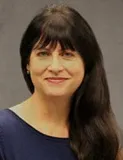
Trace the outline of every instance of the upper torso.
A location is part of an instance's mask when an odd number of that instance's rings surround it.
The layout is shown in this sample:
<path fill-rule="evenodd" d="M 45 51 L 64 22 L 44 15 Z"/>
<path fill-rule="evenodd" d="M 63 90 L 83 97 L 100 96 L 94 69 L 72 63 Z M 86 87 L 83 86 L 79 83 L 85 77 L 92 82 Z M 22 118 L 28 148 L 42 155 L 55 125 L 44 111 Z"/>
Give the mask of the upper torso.
<path fill-rule="evenodd" d="M 69 160 L 76 160 L 76 159 L 70 147 L 69 142 L 69 138 L 62 138 L 52 137 L 44 134 L 38 131 L 28 124 L 16 114 L 9 109 L 5 109 L 0 111 L 0 160 Z"/>

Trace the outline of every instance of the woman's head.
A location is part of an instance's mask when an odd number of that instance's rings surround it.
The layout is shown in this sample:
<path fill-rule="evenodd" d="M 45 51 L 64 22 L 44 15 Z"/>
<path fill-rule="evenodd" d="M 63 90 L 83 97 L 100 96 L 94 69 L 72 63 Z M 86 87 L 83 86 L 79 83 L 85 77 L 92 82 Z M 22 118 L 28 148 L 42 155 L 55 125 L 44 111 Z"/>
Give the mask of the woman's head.
<path fill-rule="evenodd" d="M 82 68 L 82 75 L 80 72 L 81 81 L 82 83 L 84 79 L 89 73 L 97 62 L 100 61 L 101 55 L 100 50 L 97 43 L 93 33 L 91 29 L 87 23 L 84 19 L 78 12 L 71 8 L 67 6 L 62 5 L 54 6 L 56 5 L 53 6 L 44 8 L 42 12 L 40 13 L 32 20 L 23 36 L 20 48 L 21 60 L 23 74 L 29 89 L 33 94 L 34 90 L 34 83 L 32 83 L 32 80 L 29 74 L 27 74 L 27 65 L 28 65 L 30 61 L 30 57 L 31 53 L 37 50 L 46 48 L 46 47 L 50 45 L 50 48 L 55 49 L 58 43 L 59 44 L 60 44 L 61 49 L 64 50 L 70 50 L 78 53 L 82 60 L 82 63 L 84 63 L 84 67 Z M 77 66 L 78 62 L 76 60 L 76 63 L 71 63 L 71 71 Z M 83 71 L 84 70 L 85 74 L 83 78 Z M 79 81 L 77 87 L 79 87 Z M 69 59 L 67 62 L 70 63 Z M 82 64 L 80 67 L 83 67 L 83 66 Z M 62 75 L 57 75 L 60 76 Z"/>
<path fill-rule="evenodd" d="M 65 76 L 65 78 L 69 78 L 74 77 L 70 87 L 73 88 L 70 93 L 75 91 L 71 100 L 71 108 L 69 116 L 69 122 L 70 126 L 69 131 L 70 141 L 70 145 L 75 154 L 79 160 L 83 160 L 87 159 L 90 160 L 94 159 L 107 160 L 115 160 L 119 145 L 119 143 L 115 126 L 115 118 L 114 118 L 110 103 L 110 99 L 108 85 L 104 68 L 102 54 L 93 32 L 92 30 L 84 18 L 75 10 L 67 6 L 61 5 L 56 5 L 44 8 L 42 12 L 40 13 L 32 20 L 24 34 L 22 39 L 20 48 L 22 71 L 27 84 L 29 89 L 33 94 L 34 90 L 34 83 L 35 87 L 39 88 L 37 81 L 40 76 L 40 72 L 46 78 L 55 74 L 59 76 Z M 65 92 L 69 94 L 66 90 L 62 89 L 62 92 L 58 91 L 54 86 L 56 93 L 61 95 Z M 67 81 L 65 85 L 68 90 L 69 86 Z M 30 71 L 30 75 L 26 73 L 28 69 Z M 49 53 L 52 53 L 52 56 L 49 56 Z M 47 67 L 47 72 L 44 71 Z M 72 53 L 74 56 L 70 57 Z M 39 61 L 41 62 L 39 66 Z M 48 52 L 46 51 L 48 48 Z"/>
<path fill-rule="evenodd" d="M 79 54 L 75 51 L 68 49 L 63 50 L 61 47 L 60 43 L 58 42 L 54 49 L 49 43 L 45 48 L 36 48 L 32 50 L 29 60 L 29 64 L 27 65 L 27 69 L 30 73 L 31 80 L 34 86 L 35 90 L 35 92 L 37 92 L 42 95 L 48 96 L 59 97 L 63 97 L 68 100 L 72 96 L 75 91 L 80 85 L 83 79 L 84 75 L 84 64 L 82 59 Z M 54 81 L 50 78 L 56 78 L 58 79 Z"/>

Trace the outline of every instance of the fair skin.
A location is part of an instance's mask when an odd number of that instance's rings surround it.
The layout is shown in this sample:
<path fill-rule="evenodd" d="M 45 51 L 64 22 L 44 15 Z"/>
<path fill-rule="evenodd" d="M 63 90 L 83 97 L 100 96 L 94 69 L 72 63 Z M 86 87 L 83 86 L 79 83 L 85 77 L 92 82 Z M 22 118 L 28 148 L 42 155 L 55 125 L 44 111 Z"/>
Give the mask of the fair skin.
<path fill-rule="evenodd" d="M 68 50 L 61 52 L 62 50 L 60 44 L 58 43 L 55 49 L 51 49 L 50 50 L 49 45 L 44 49 L 37 50 L 33 50 L 30 56 L 30 60 L 28 65 L 27 66 L 27 70 L 29 70 L 32 81 L 34 85 L 34 92 L 31 97 L 20 104 L 16 106 L 11 108 L 11 110 L 12 110 L 33 127 L 39 131 L 44 133 L 48 135 L 59 137 L 68 137 L 68 129 L 69 125 L 67 119 L 69 114 L 70 108 L 70 101 L 71 97 L 78 87 L 79 87 L 83 80 L 84 76 L 84 63 L 82 59 L 78 53 L 74 51 Z M 60 84 L 53 84 L 48 82 L 45 78 L 47 78 L 48 77 L 63 77 L 68 79 L 66 80 Z"/>
<path fill-rule="evenodd" d="M 35 89 L 34 94 L 28 99 L 23 102 L 22 103 L 10 108 L 15 113 L 30 125 L 38 131 L 51 136 L 58 137 L 68 137 L 68 128 L 69 126 L 67 122 L 67 118 L 70 110 L 69 105 L 70 99 L 72 95 L 81 83 L 83 81 L 84 75 L 84 63 L 80 56 L 79 56 L 77 52 L 69 51 L 69 53 L 73 53 L 74 57 L 64 56 L 62 57 L 59 52 L 60 48 L 61 50 L 59 43 L 55 49 L 49 57 L 45 56 L 41 57 L 38 55 L 39 51 L 32 51 L 30 58 L 30 62 L 27 66 L 27 68 L 30 72 L 30 75 L 32 79 Z M 44 79 L 49 76 L 54 76 L 56 75 L 59 77 L 65 77 L 69 78 L 65 83 L 58 85 L 51 85 Z M 123 158 L 123 149 L 120 149 L 117 155 L 117 156 L 116 160 L 122 160 Z"/>

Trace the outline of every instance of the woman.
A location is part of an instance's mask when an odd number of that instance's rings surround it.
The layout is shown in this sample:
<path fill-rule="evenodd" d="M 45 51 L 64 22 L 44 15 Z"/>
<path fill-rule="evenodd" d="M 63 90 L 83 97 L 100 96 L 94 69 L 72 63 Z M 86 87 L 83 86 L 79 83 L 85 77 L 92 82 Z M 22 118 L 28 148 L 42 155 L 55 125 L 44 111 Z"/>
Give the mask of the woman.
<path fill-rule="evenodd" d="M 70 160 L 118 160 L 122 159 L 121 147 L 118 138 L 118 128 L 116 125 L 115 118 L 111 108 L 110 101 L 109 91 L 104 67 L 102 54 L 96 39 L 92 30 L 86 21 L 77 11 L 70 7 L 63 5 L 52 5 L 54 6 L 46 7 L 32 20 L 24 34 L 21 42 L 20 49 L 22 71 L 28 87 L 32 95 L 26 100 L 19 104 L 8 109 L 0 110 L 0 159 L 3 160 Z"/>

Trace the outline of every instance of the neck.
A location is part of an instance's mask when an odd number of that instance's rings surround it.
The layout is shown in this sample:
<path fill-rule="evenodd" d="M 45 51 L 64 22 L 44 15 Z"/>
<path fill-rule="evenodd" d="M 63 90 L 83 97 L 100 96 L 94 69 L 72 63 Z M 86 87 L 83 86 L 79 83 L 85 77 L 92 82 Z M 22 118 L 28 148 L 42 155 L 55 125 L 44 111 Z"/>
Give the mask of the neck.
<path fill-rule="evenodd" d="M 40 125 L 47 126 L 50 130 L 54 130 L 54 128 L 60 132 L 64 130 L 65 132 L 63 134 L 67 133 L 66 132 L 66 129 L 68 132 L 68 126 L 69 126 L 68 122 L 68 118 L 70 109 L 70 99 L 68 98 L 54 97 L 50 97 L 42 96 L 35 92 L 34 93 L 26 102 L 26 105 L 28 109 L 27 110 L 32 112 L 28 114 L 32 114 L 32 118 L 35 123 Z"/>
<path fill-rule="evenodd" d="M 70 107 L 69 109 L 69 100 L 67 98 L 55 97 L 48 97 L 42 96 L 36 93 L 34 93 L 31 98 L 32 99 L 30 99 L 33 105 L 35 105 L 36 108 L 35 108 L 41 116 L 44 119 L 49 122 L 50 121 L 59 125 L 61 124 L 65 124 L 67 121 Z"/>

